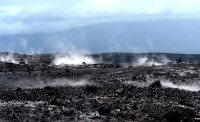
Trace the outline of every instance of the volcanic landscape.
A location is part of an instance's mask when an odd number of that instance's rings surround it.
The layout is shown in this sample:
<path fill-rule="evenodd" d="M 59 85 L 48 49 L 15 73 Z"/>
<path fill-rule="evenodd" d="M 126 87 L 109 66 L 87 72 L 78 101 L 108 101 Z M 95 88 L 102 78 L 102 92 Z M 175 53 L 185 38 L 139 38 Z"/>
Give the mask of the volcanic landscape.
<path fill-rule="evenodd" d="M 0 53 L 0 121 L 13 121 L 17 122 L 26 121 L 61 121 L 72 122 L 76 121 L 87 122 L 144 122 L 152 122 L 156 121 L 163 122 L 200 122 L 200 55 L 165 54 L 161 53 L 134 54 L 130 53 L 111 53 L 82 55 L 78 54 L 35 54 L 29 55 L 13 53 Z"/>

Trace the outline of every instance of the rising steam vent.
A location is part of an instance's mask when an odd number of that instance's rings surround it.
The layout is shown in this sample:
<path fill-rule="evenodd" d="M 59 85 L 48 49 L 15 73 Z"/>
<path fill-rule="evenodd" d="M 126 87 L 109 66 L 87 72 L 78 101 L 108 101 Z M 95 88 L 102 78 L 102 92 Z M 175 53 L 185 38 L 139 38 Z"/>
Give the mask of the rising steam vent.
<path fill-rule="evenodd" d="M 27 55 L 13 55 L 13 61 L 17 61 L 19 63 L 15 63 L 11 61 L 0 62 L 0 119 L 11 121 L 17 120 L 20 121 L 36 121 L 40 120 L 49 121 L 59 121 L 63 120 L 70 121 L 122 121 L 126 120 L 137 121 L 166 121 L 170 120 L 187 121 L 185 120 L 198 121 L 199 115 L 200 105 L 199 107 L 200 87 L 199 77 L 200 71 L 198 61 L 194 60 L 190 61 L 190 62 L 185 59 L 180 63 L 176 63 L 179 57 L 169 59 L 170 55 L 162 56 L 152 56 L 144 55 L 136 56 L 131 58 L 129 54 L 120 56 L 119 53 L 117 63 L 115 59 L 115 54 L 107 56 L 101 54 L 97 55 L 63 54 Z M 123 60 L 128 58 L 130 60 Z M 175 115 L 177 114 L 179 118 Z"/>

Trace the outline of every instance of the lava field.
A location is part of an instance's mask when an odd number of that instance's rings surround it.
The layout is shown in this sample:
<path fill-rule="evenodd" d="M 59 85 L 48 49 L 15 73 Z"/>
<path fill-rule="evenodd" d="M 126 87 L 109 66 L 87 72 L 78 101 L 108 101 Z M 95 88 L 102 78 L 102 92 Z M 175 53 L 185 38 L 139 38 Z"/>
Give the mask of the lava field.
<path fill-rule="evenodd" d="M 0 121 L 13 121 L 17 122 L 26 121 L 44 121 L 59 121 L 72 122 L 76 121 L 87 122 L 165 122 L 196 122 L 200 121 L 200 64 L 193 61 L 189 62 L 185 62 L 180 59 L 175 62 L 168 63 L 164 65 L 154 65 L 148 66 L 146 65 L 136 66 L 117 64 L 104 63 L 100 64 L 87 64 L 87 62 L 77 66 L 67 66 L 69 65 L 56 66 L 48 64 L 48 61 L 43 60 L 30 62 L 23 62 L 26 60 L 21 58 L 21 61 L 17 63 L 6 62 L 0 61 Z"/>

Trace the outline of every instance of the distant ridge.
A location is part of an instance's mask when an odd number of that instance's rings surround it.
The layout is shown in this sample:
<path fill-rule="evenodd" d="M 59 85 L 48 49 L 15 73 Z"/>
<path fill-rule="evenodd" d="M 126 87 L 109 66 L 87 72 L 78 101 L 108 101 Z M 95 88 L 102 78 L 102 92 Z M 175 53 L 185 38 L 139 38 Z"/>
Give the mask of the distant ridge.
<path fill-rule="evenodd" d="M 78 51 L 82 49 L 93 53 L 112 52 L 167 52 L 174 53 L 172 52 L 183 53 L 200 53 L 199 45 L 200 45 L 199 37 L 200 27 L 200 19 L 181 19 L 179 20 L 159 20 L 155 21 L 133 22 L 125 22 L 105 23 L 87 26 L 78 27 L 63 31 L 54 33 L 42 33 L 26 34 L 22 34 L 6 36 L 0 36 L 0 52 L 5 51 L 9 51 L 26 53 L 30 53 L 32 48 L 34 53 L 60 53 L 70 51 Z"/>
<path fill-rule="evenodd" d="M 185 60 L 200 60 L 200 54 L 184 54 L 168 53 L 118 53 L 120 52 L 116 53 L 116 52 L 114 53 L 106 53 L 90 54 L 85 54 L 86 56 L 90 56 L 94 58 L 95 59 L 103 59 L 104 61 L 121 62 L 128 62 L 128 63 L 134 60 L 138 57 L 145 57 L 154 58 L 163 57 L 163 56 L 171 60 L 178 60 L 176 59 L 181 58 Z M 27 57 L 31 55 L 31 54 L 24 54 L 14 53 L 4 52 L 0 52 L 0 56 L 4 56 L 10 54 L 14 56 L 15 57 Z M 66 55 L 69 53 L 54 53 L 50 54 L 32 54 L 32 55 L 36 55 L 42 57 L 53 57 L 57 54 L 61 54 Z"/>

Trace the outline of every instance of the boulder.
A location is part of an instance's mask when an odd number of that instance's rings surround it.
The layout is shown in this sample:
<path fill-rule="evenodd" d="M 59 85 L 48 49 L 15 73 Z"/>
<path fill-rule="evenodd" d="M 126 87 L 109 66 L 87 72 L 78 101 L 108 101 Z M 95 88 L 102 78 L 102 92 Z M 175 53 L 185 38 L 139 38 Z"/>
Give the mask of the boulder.
<path fill-rule="evenodd" d="M 120 94 L 124 92 L 124 88 L 120 88 L 115 91 L 117 92 L 115 93 Z"/>
<path fill-rule="evenodd" d="M 111 105 L 107 104 L 103 104 L 103 106 L 102 104 L 98 110 L 99 114 L 102 115 L 106 115 L 110 113 L 111 111 Z"/>
<path fill-rule="evenodd" d="M 46 90 L 50 90 L 52 88 L 49 86 L 45 86 L 44 89 Z"/>
<path fill-rule="evenodd" d="M 70 70 L 69 69 L 65 69 L 66 73 L 70 73 Z"/>
<path fill-rule="evenodd" d="M 19 86 L 15 91 L 17 92 L 22 91 L 22 90 Z"/>
<path fill-rule="evenodd" d="M 167 112 L 164 116 L 164 118 L 170 122 L 180 122 L 180 121 L 182 118 L 182 114 L 180 112 L 176 111 L 171 111 Z"/>
<path fill-rule="evenodd" d="M 158 80 L 156 81 L 149 86 L 149 87 L 154 88 L 161 88 L 162 86 L 160 82 L 160 80 Z"/>
<path fill-rule="evenodd" d="M 137 78 L 134 74 L 132 77 L 133 82 L 134 81 L 138 79 Z"/>
<path fill-rule="evenodd" d="M 182 63 L 184 60 L 182 58 L 178 58 L 177 63 Z"/>
<path fill-rule="evenodd" d="M 86 66 L 86 62 L 82 62 L 82 65 Z"/>
<path fill-rule="evenodd" d="M 97 89 L 96 86 L 92 85 L 87 85 L 85 89 L 86 89 L 87 92 L 96 92 Z"/>

